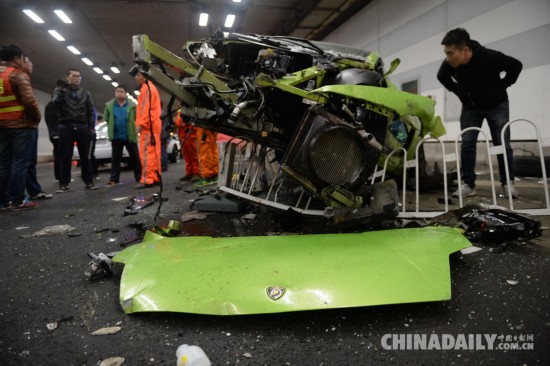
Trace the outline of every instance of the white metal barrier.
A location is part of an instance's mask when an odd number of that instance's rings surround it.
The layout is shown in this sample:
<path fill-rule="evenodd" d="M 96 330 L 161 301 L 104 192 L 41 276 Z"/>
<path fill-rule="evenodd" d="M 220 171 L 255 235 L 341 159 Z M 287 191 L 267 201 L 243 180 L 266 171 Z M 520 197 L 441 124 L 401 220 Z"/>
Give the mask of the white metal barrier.
<path fill-rule="evenodd" d="M 443 159 L 443 166 L 444 188 L 444 199 L 445 211 L 443 212 L 448 212 L 448 193 L 447 174 L 445 154 L 445 149 L 444 145 L 442 141 L 434 137 L 427 135 L 418 143 L 416 147 L 415 158 L 416 163 L 415 166 L 415 186 L 416 194 L 415 192 L 416 202 L 416 213 L 419 213 L 419 163 L 418 165 L 419 151 L 420 148 L 426 140 L 434 139 L 440 143 L 442 151 Z"/>
<path fill-rule="evenodd" d="M 493 205 L 496 206 L 497 204 L 496 192 L 495 188 L 493 171 L 491 155 L 491 150 L 489 144 L 489 140 L 486 133 L 480 128 L 476 127 L 470 127 L 461 131 L 455 140 L 455 155 L 457 167 L 457 179 L 458 185 L 459 203 L 459 207 L 463 207 L 462 187 L 461 178 L 460 160 L 459 157 L 460 156 L 458 144 L 459 138 L 465 133 L 471 131 L 476 130 L 484 135 L 487 154 L 488 163 L 489 167 L 491 184 L 493 201 Z"/>
<path fill-rule="evenodd" d="M 384 162 L 383 170 L 377 172 L 377 166 L 375 166 L 375 169 L 372 175 L 371 183 L 374 183 L 377 177 L 381 177 L 381 181 L 384 182 L 387 168 L 388 161 L 395 153 L 399 152 L 403 152 L 403 162 L 404 160 L 403 168 L 403 172 L 402 195 L 402 212 L 406 212 L 406 182 L 407 172 L 406 174 L 407 166 L 407 152 L 404 148 L 400 147 L 395 149 L 389 153 Z"/>
<path fill-rule="evenodd" d="M 509 204 L 509 209 L 514 210 L 513 200 L 511 193 L 509 174 L 509 169 L 506 152 L 503 145 L 490 147 L 489 140 L 486 133 L 480 128 L 474 127 L 463 129 L 454 141 L 455 149 L 455 153 L 446 155 L 443 142 L 436 138 L 429 136 L 424 137 L 418 144 L 416 148 L 416 155 L 414 160 L 404 162 L 403 172 L 404 182 L 402 193 L 402 202 L 403 208 L 399 216 L 403 218 L 426 218 L 433 217 L 448 211 L 448 199 L 447 162 L 451 162 L 456 161 L 457 167 L 457 177 L 459 197 L 459 207 L 463 207 L 460 159 L 460 150 L 458 144 L 459 140 L 463 134 L 469 131 L 476 130 L 482 133 L 484 137 L 487 154 L 493 206 L 498 206 L 493 167 L 491 156 L 496 155 L 503 154 L 507 180 Z M 445 211 L 420 211 L 419 204 L 419 150 L 423 143 L 432 139 L 438 141 L 441 145 L 443 153 L 443 170 Z M 550 215 L 550 202 L 548 184 L 542 147 L 545 146 L 550 146 L 550 139 L 544 144 L 538 128 L 533 122 L 523 119 L 516 119 L 507 123 L 503 128 L 500 140 L 504 142 L 504 135 L 507 128 L 513 123 L 522 121 L 530 123 L 535 129 L 537 137 L 537 141 L 542 170 L 544 190 L 546 203 L 546 208 L 540 208 L 520 209 L 515 211 L 537 215 Z M 415 212 L 406 212 L 405 206 L 406 200 L 406 168 L 415 167 Z M 378 171 L 375 169 L 370 183 L 374 183 L 376 178 L 381 177 L 383 182 L 386 173 L 386 169 L 389 159 L 396 153 L 405 149 L 399 148 L 394 150 L 386 157 L 383 170 Z"/>
<path fill-rule="evenodd" d="M 514 210 L 513 199 L 511 192 L 509 173 L 509 169 L 506 150 L 503 145 L 490 147 L 488 138 L 485 132 L 479 128 L 474 127 L 463 130 L 455 140 L 455 154 L 444 155 L 444 166 L 443 170 L 444 176 L 445 204 L 446 203 L 444 212 L 448 212 L 447 201 L 447 181 L 446 162 L 457 160 L 457 172 L 459 196 L 459 207 L 463 207 L 460 166 L 458 140 L 464 133 L 473 130 L 479 130 L 485 137 L 485 144 L 487 152 L 490 175 L 493 205 L 497 207 L 497 200 L 491 155 L 496 155 L 503 154 L 508 191 L 509 205 L 509 210 Z M 522 121 L 530 124 L 534 127 L 537 138 L 537 142 L 541 164 L 546 205 L 546 208 L 539 208 L 519 209 L 515 211 L 535 215 L 550 215 L 550 202 L 548 185 L 543 152 L 543 146 L 550 146 L 550 139 L 544 144 L 537 126 L 531 121 L 524 119 L 517 119 L 506 123 L 501 132 L 501 141 L 504 142 L 504 134 L 511 124 Z M 419 200 L 418 163 L 418 151 L 419 147 L 417 145 L 416 156 L 414 162 L 416 169 L 416 211 L 412 213 L 401 213 L 399 217 L 432 217 L 443 212 L 419 212 L 418 204 Z M 428 136 L 419 143 L 420 146 L 425 140 L 432 138 Z M 444 145 L 442 147 L 444 152 Z"/>
<path fill-rule="evenodd" d="M 544 189 L 545 193 L 546 209 L 539 209 L 519 210 L 520 212 L 525 211 L 529 213 L 543 215 L 550 215 L 550 203 L 548 185 L 543 152 L 542 147 L 542 141 L 538 127 L 531 121 L 526 119 L 516 119 L 506 123 L 501 132 L 501 142 L 504 143 L 504 136 L 506 131 L 513 123 L 520 122 L 526 122 L 530 124 L 534 127 L 536 133 L 542 172 Z M 510 210 L 513 210 L 513 198 L 511 194 L 511 184 L 509 176 L 509 168 L 507 158 L 507 153 L 505 148 L 502 148 L 502 152 L 504 159 L 505 169 L 507 182 L 509 202 L 509 206 Z"/>
<path fill-rule="evenodd" d="M 395 149 L 389 153 L 384 162 L 383 170 L 378 171 L 376 167 L 372 176 L 371 183 L 374 183 L 376 178 L 382 177 L 381 181 L 384 181 L 388 162 L 391 157 L 396 153 L 402 151 L 404 154 L 403 175 L 402 198 L 402 210 L 398 217 L 405 218 L 428 218 L 433 217 L 448 211 L 448 186 L 447 181 L 445 151 L 444 143 L 440 140 L 427 134 L 417 145 L 415 153 L 415 160 L 406 161 L 406 150 L 403 148 L 399 148 Z M 420 165 L 418 160 L 419 156 L 419 150 L 426 140 L 435 140 L 439 142 L 441 146 L 443 155 L 444 187 L 444 199 L 445 211 L 428 211 L 420 212 L 419 201 L 419 167 Z M 415 167 L 415 212 L 406 212 L 406 169 Z"/>

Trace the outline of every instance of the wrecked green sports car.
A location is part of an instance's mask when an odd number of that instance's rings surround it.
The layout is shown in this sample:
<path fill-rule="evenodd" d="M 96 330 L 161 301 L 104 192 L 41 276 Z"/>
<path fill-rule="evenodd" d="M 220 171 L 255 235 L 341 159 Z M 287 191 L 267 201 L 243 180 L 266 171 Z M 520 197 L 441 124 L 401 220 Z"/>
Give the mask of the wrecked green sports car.
<path fill-rule="evenodd" d="M 149 40 L 145 35 L 134 36 L 134 72 L 140 72 L 172 95 L 168 110 L 179 99 L 183 118 L 193 124 L 232 136 L 222 160 L 224 178 L 219 188 L 227 193 L 281 209 L 291 208 L 303 214 L 323 215 L 333 223 L 362 223 L 381 218 L 394 218 L 398 212 L 396 183 L 389 180 L 374 184 L 368 181 L 378 163 L 383 166 L 387 157 L 396 149 L 406 152 L 406 160 L 413 160 L 418 142 L 427 134 L 437 137 L 445 133 L 440 118 L 434 115 L 434 102 L 428 98 L 398 91 L 387 77 L 400 63 L 395 60 L 387 72 L 378 54 L 337 45 L 294 38 L 220 33 L 206 39 L 185 44 L 181 58 Z M 253 314 L 443 300 L 450 299 L 449 255 L 471 245 L 461 233 L 451 228 L 426 227 L 357 233 L 218 238 L 203 236 L 163 237 L 149 231 L 142 242 L 118 253 L 112 260 L 125 265 L 121 279 L 120 302 L 125 312 L 169 311 L 216 315 Z M 396 176 L 402 171 L 404 154 L 392 154 L 388 164 L 388 171 Z M 293 195 L 299 196 L 294 206 L 285 203 Z"/>
<path fill-rule="evenodd" d="M 388 77 L 398 66 L 400 60 L 394 60 L 387 71 L 378 53 L 364 51 L 340 45 L 296 38 L 222 33 L 217 33 L 209 38 L 186 43 L 179 57 L 153 42 L 145 35 L 133 36 L 134 68 L 173 96 L 169 108 L 178 99 L 184 120 L 252 144 L 257 148 L 252 154 L 262 165 L 275 164 L 275 174 L 269 176 L 263 168 L 248 166 L 247 170 L 231 172 L 221 184 L 223 190 L 247 199 L 285 209 L 293 205 L 278 204 L 277 198 L 293 196 L 287 193 L 274 198 L 278 185 L 287 176 L 294 193 L 299 186 L 301 191 L 298 199 L 304 206 L 295 208 L 303 213 L 321 212 L 335 222 L 367 219 L 378 216 L 392 217 L 398 214 L 397 194 L 390 183 L 373 188 L 368 180 L 377 165 L 383 166 L 387 155 L 397 148 L 406 150 L 406 160 L 413 160 L 418 142 L 428 134 L 437 138 L 445 133 L 441 119 L 434 114 L 434 101 L 426 97 L 397 90 Z M 392 155 L 387 164 L 388 173 L 401 176 L 404 156 L 400 153 Z"/>

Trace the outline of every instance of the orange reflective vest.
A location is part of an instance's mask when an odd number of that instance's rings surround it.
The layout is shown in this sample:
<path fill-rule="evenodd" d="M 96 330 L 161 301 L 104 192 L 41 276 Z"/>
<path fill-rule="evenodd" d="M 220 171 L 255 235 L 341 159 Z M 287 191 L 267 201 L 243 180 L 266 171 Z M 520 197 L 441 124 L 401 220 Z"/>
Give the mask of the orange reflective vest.
<path fill-rule="evenodd" d="M 0 120 L 15 120 L 24 118 L 24 112 L 25 108 L 17 99 L 12 89 L 10 80 L 10 76 L 16 69 L 12 67 L 0 67 Z"/>

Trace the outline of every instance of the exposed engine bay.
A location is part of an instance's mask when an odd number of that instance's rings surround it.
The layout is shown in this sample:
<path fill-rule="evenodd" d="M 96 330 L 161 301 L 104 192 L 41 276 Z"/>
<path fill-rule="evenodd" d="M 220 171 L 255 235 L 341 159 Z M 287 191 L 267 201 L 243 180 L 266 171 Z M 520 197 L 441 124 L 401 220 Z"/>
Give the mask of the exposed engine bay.
<path fill-rule="evenodd" d="M 368 217 L 382 213 L 392 218 L 399 212 L 395 185 L 384 183 L 380 189 L 372 189 L 369 178 L 377 165 L 383 166 L 387 156 L 395 149 L 404 149 L 407 154 L 393 154 L 387 164 L 388 173 L 397 177 L 401 174 L 404 161 L 414 159 L 416 145 L 427 134 L 438 137 L 446 133 L 440 118 L 434 114 L 434 101 L 429 98 L 397 90 L 387 76 L 400 64 L 395 59 L 387 72 L 378 54 L 331 43 L 315 42 L 299 38 L 217 33 L 207 39 L 187 42 L 180 57 L 152 42 L 145 34 L 133 37 L 134 68 L 167 92 L 180 102 L 182 116 L 185 121 L 257 145 L 266 164 L 276 164 L 277 175 L 265 179 L 264 191 L 270 191 L 283 175 L 301 188 L 337 221 Z M 371 202 L 377 201 L 372 192 L 383 191 L 383 200 L 374 207 Z"/>

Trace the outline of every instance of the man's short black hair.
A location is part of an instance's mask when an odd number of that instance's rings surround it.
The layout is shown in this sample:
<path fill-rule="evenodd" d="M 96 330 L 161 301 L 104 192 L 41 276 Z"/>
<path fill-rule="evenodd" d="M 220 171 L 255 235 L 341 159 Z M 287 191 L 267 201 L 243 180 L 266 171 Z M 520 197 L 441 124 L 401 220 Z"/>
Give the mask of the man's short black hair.
<path fill-rule="evenodd" d="M 11 44 L 7 45 L 2 45 L 0 48 L 0 60 L 3 61 L 9 62 L 14 60 L 15 58 L 23 56 L 23 52 L 18 46 Z"/>
<path fill-rule="evenodd" d="M 121 88 L 119 89 L 123 89 L 127 94 L 128 90 L 127 87 L 123 84 L 119 84 L 115 89 L 115 90 Z"/>
<path fill-rule="evenodd" d="M 449 46 L 453 45 L 458 48 L 462 49 L 467 46 L 467 47 L 471 48 L 471 41 L 469 33 L 463 28 L 456 28 L 451 30 L 446 34 L 441 43 L 442 45 Z"/>

